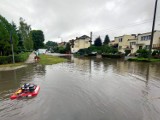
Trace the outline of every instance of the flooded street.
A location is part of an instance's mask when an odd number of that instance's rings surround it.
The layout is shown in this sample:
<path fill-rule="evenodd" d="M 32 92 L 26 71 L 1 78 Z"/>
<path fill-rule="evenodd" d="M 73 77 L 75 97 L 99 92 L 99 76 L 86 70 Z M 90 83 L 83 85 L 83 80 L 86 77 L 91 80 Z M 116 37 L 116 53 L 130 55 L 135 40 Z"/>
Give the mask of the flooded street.
<path fill-rule="evenodd" d="M 59 64 L 42 66 L 37 64 L 32 64 L 27 67 L 22 68 L 17 70 L 0 72 L 0 120 L 159 120 L 160 118 L 160 63 L 127 62 L 122 60 L 112 59 L 79 58 L 74 58 L 72 56 L 68 62 Z M 27 82 L 34 83 L 40 85 L 40 91 L 37 97 L 26 99 L 14 100 L 10 100 L 10 95 L 23 84 Z"/>

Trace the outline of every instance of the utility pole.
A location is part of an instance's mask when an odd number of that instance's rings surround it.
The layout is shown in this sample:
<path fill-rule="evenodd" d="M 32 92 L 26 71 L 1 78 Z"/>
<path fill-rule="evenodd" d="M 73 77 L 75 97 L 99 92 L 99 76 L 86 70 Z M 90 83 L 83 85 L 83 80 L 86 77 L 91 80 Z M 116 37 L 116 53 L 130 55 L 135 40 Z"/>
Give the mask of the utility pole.
<path fill-rule="evenodd" d="M 15 63 L 14 55 L 14 51 L 12 38 L 12 30 L 10 33 L 10 39 L 12 52 L 13 64 Z"/>
<path fill-rule="evenodd" d="M 149 53 L 148 60 L 150 60 L 152 51 L 152 47 L 154 34 L 155 21 L 156 17 L 157 6 L 158 0 L 156 0 L 155 3 L 154 13 L 153 20 L 152 28 L 151 39 L 150 44 Z"/>
<path fill-rule="evenodd" d="M 92 44 L 92 32 L 90 32 L 90 42 L 89 40 L 90 43 L 90 47 Z"/>

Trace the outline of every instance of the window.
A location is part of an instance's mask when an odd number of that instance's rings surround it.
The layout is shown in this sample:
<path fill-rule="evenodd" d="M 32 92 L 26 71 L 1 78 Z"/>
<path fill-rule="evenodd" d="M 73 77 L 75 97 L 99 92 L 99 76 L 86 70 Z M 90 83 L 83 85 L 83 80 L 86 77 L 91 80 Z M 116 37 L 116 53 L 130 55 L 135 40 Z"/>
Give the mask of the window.
<path fill-rule="evenodd" d="M 132 45 L 136 45 L 136 42 L 130 42 L 130 48 L 132 48 Z"/>
<path fill-rule="evenodd" d="M 136 45 L 136 42 L 130 42 L 130 45 Z"/>
<path fill-rule="evenodd" d="M 119 42 L 122 42 L 122 38 L 119 38 Z"/>
<path fill-rule="evenodd" d="M 146 35 L 148 36 L 143 36 L 141 37 L 141 41 L 151 40 L 151 35 Z"/>
<path fill-rule="evenodd" d="M 151 40 L 151 35 L 149 35 L 149 40 Z"/>

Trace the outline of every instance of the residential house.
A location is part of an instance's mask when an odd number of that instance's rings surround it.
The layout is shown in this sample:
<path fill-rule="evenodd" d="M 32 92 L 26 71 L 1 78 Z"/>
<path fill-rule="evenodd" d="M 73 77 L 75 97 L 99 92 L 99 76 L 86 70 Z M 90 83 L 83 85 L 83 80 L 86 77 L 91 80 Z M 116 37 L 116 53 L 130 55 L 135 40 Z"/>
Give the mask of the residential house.
<path fill-rule="evenodd" d="M 74 40 L 70 40 L 71 46 L 71 52 L 74 53 L 81 49 L 87 48 L 90 47 L 91 43 L 90 42 L 90 37 L 86 35 L 84 35 L 80 37 L 76 37 L 76 39 Z"/>
<path fill-rule="evenodd" d="M 151 37 L 151 32 L 146 32 L 148 33 L 137 34 L 139 35 L 133 34 L 129 35 L 125 35 L 117 37 L 115 37 L 115 40 L 110 42 L 109 44 L 112 46 L 116 45 L 117 47 L 118 45 L 118 51 L 126 54 L 133 53 L 131 54 L 136 53 L 137 50 L 140 49 L 149 49 L 150 45 Z M 153 51 L 155 49 L 159 49 L 160 51 L 160 31 L 156 31 L 158 30 L 154 31 L 153 45 L 152 47 Z"/>
<path fill-rule="evenodd" d="M 115 37 L 115 40 L 118 44 L 118 51 L 124 53 L 131 53 L 132 49 L 130 45 L 130 44 L 129 40 L 133 39 L 132 40 L 136 39 L 136 35 L 134 34 L 131 35 L 125 35 L 117 37 Z"/>
<path fill-rule="evenodd" d="M 128 43 L 129 43 L 128 49 L 129 51 L 128 52 L 133 54 L 134 52 L 135 54 L 138 49 L 137 46 L 137 42 L 138 40 L 136 36 L 134 39 L 128 39 Z M 127 48 L 126 49 L 127 51 Z"/>
<path fill-rule="evenodd" d="M 151 32 L 146 33 L 138 34 L 137 49 L 143 49 L 144 48 L 149 49 L 150 45 L 151 37 Z M 153 49 L 160 49 L 160 31 L 156 31 L 158 30 L 154 31 L 153 43 L 152 48 Z"/>
<path fill-rule="evenodd" d="M 109 44 L 109 46 L 111 46 L 115 48 L 118 48 L 118 40 L 111 40 Z"/>
<path fill-rule="evenodd" d="M 60 42 L 62 43 L 58 43 L 58 47 L 66 47 L 66 44 L 68 43 L 64 42 Z"/>

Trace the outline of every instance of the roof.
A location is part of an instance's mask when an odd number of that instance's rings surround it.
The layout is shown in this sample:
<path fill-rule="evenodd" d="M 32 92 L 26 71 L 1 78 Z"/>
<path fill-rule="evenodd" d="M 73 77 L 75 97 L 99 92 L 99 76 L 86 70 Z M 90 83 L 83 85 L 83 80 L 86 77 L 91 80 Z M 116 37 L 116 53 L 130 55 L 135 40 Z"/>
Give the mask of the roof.
<path fill-rule="evenodd" d="M 84 35 L 80 37 L 76 37 L 76 39 L 82 39 L 91 38 L 89 36 L 85 35 Z"/>
<path fill-rule="evenodd" d="M 151 32 L 148 32 L 144 33 L 140 33 L 137 35 L 149 34 L 151 34 Z M 154 32 L 160 32 L 159 30 L 155 30 Z"/>
<path fill-rule="evenodd" d="M 134 34 L 129 35 L 125 34 L 127 35 L 124 35 L 116 37 L 114 38 L 121 38 L 125 36 L 134 36 Z"/>

